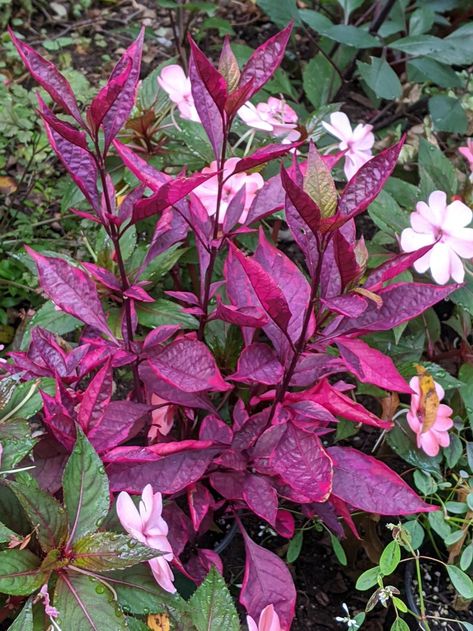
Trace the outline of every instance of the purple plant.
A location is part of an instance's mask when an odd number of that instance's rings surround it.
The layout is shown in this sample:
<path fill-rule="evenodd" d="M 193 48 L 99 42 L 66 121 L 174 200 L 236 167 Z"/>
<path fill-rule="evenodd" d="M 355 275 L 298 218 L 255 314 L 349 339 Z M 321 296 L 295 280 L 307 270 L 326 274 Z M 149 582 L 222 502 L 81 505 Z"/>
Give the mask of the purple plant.
<path fill-rule="evenodd" d="M 396 165 L 403 140 L 379 153 L 362 167 L 339 194 L 329 170 L 339 156 L 320 156 L 312 143 L 305 161 L 295 157 L 257 193 L 245 222 L 241 225 L 245 194 L 235 195 L 222 222 L 219 210 L 226 178 L 223 171 L 231 150 L 228 136 L 238 109 L 265 85 L 280 64 L 292 29 L 290 25 L 258 48 L 241 71 L 227 41 L 216 69 L 192 40 L 189 69 L 195 105 L 217 160 L 217 209 L 212 218 L 192 191 L 212 175 L 199 173 L 175 177 L 155 169 L 116 138 L 132 110 L 139 77 L 143 31 L 118 62 L 108 81 L 83 114 L 66 79 L 46 60 L 11 33 L 12 39 L 31 74 L 53 99 L 55 112 L 38 96 L 39 109 L 52 147 L 91 207 L 73 212 L 102 226 L 111 240 L 118 273 L 88 262 L 74 264 L 27 249 L 37 266 L 42 290 L 57 307 L 85 324 L 79 345 L 67 352 L 47 330 L 34 329 L 28 351 L 12 353 L 14 371 L 21 371 L 24 379 L 48 376 L 56 380 L 55 396 L 42 392 L 44 424 L 65 458 L 54 459 L 59 481 L 61 464 L 74 446 L 78 425 L 106 465 L 112 492 L 140 493 L 148 483 L 168 497 L 165 512 L 176 562 L 182 571 L 198 580 L 216 561 L 215 552 L 200 550 L 199 557 L 183 565 L 178 558 L 188 541 L 206 532 L 216 509 L 234 513 L 245 541 L 246 563 L 240 600 L 255 620 L 267 605 L 273 604 L 284 628 L 291 627 L 296 596 L 289 570 L 276 555 L 253 542 L 241 522 L 248 510 L 270 524 L 281 537 L 291 538 L 295 522 L 284 505 L 301 505 L 305 516 L 318 516 L 339 533 L 338 516 L 354 528 L 350 513 L 353 508 L 392 516 L 431 510 L 398 475 L 381 462 L 352 448 L 325 445 L 339 418 L 385 430 L 392 427 L 346 394 L 352 387 L 336 373 L 352 373 L 359 381 L 406 394 L 411 390 L 390 359 L 360 339 L 364 334 L 392 329 L 425 311 L 458 287 L 391 281 L 427 251 L 395 256 L 366 276 L 366 249 L 356 237 L 354 220 L 376 198 Z M 167 324 L 146 332 L 138 326 L 136 308 L 139 303 L 154 301 L 141 277 L 156 256 L 192 236 L 195 240 L 200 283 L 198 291 L 176 287 L 170 294 L 200 321 L 196 332 Z M 245 254 L 239 237 L 253 231 L 258 221 L 281 209 L 306 262 L 302 270 L 272 243 L 261 226 L 255 253 Z M 119 242 L 130 227 L 150 216 L 158 219 L 147 254 L 137 269 L 128 269 Z M 120 205 L 106 164 L 112 149 L 143 184 L 130 192 Z M 205 333 L 215 319 L 240 332 L 241 350 L 237 356 L 212 351 Z M 172 431 L 151 445 L 141 439 L 154 411 L 172 404 L 177 410 Z M 232 174 L 243 172 L 283 156 L 301 144 L 268 145 L 239 160 Z M 129 368 L 134 383 L 124 400 L 112 399 L 117 369 Z M 110 297 L 121 306 L 119 328 L 109 322 Z M 217 261 L 223 262 L 223 279 L 217 275 Z M 152 404 L 153 395 L 165 403 Z"/>

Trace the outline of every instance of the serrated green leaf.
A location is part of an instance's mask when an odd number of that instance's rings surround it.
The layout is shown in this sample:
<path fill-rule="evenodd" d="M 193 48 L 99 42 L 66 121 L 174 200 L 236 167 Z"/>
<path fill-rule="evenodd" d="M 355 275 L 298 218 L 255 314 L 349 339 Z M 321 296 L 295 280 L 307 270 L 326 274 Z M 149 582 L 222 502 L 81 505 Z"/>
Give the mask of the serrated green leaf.
<path fill-rule="evenodd" d="M 114 601 L 112 592 L 102 583 L 88 576 L 66 572 L 59 576 L 55 587 L 53 603 L 59 613 L 56 621 L 61 628 L 82 631 L 104 631 L 109 629 L 115 631 L 126 631 L 127 627 L 125 617 L 118 604 Z"/>
<path fill-rule="evenodd" d="M 444 190 L 449 197 L 457 192 L 458 182 L 454 166 L 452 164 L 437 147 L 431 144 L 423 138 L 419 138 L 419 171 L 421 179 L 421 188 L 424 195 L 428 194 L 434 190 Z M 427 174 L 431 181 L 428 187 L 422 186 L 422 180 Z"/>
<path fill-rule="evenodd" d="M 468 124 L 466 113 L 461 104 L 460 100 L 446 95 L 435 95 L 429 99 L 428 106 L 434 129 L 437 131 L 465 134 L 467 130 Z"/>
<path fill-rule="evenodd" d="M 12 595 L 29 595 L 44 584 L 47 577 L 44 573 L 39 571 L 40 563 L 40 559 L 29 550 L 12 549 L 0 551 L 0 593 Z"/>
<path fill-rule="evenodd" d="M 74 566 L 98 572 L 113 570 L 124 569 L 159 556 L 159 552 L 143 545 L 127 535 L 109 532 L 100 532 L 87 535 L 75 543 L 73 547 L 74 555 Z"/>
<path fill-rule="evenodd" d="M 361 591 L 365 591 L 369 589 L 378 584 L 378 580 L 381 575 L 380 568 L 377 566 L 368 570 L 367 570 L 360 575 L 357 580 L 355 585 L 356 589 Z"/>
<path fill-rule="evenodd" d="M 330 102 L 341 85 L 340 77 L 328 60 L 319 52 L 305 65 L 302 74 L 304 91 L 309 101 L 316 110 Z"/>
<path fill-rule="evenodd" d="M 176 611 L 185 607 L 185 603 L 180 596 L 171 594 L 163 590 L 156 582 L 149 568 L 148 564 L 139 564 L 125 570 L 109 572 L 105 578 L 117 593 L 119 602 L 125 611 L 135 614 L 170 612 Z"/>
<path fill-rule="evenodd" d="M 220 631 L 223 629 L 230 631 L 239 631 L 240 627 L 238 615 L 232 598 L 223 578 L 218 572 L 215 567 L 212 567 L 204 582 L 199 587 L 193 595 L 190 600 L 191 615 L 192 621 L 198 631 Z"/>
<path fill-rule="evenodd" d="M 289 542 L 286 555 L 286 559 L 288 563 L 294 563 L 298 558 L 300 554 L 302 548 L 303 540 L 303 531 L 299 530 L 295 534 Z"/>
<path fill-rule="evenodd" d="M 76 444 L 64 470 L 63 483 L 64 504 L 68 515 L 71 541 L 76 541 L 88 533 L 95 532 L 105 518 L 108 512 L 110 500 L 108 480 L 101 460 L 78 426 Z"/>
<path fill-rule="evenodd" d="M 36 528 L 36 535 L 39 543 L 44 552 L 59 548 L 66 537 L 67 531 L 67 517 L 64 509 L 54 497 L 40 489 L 36 481 L 30 476 L 25 475 L 24 478 L 28 483 L 9 482 L 9 486 L 15 495 L 26 514 L 31 524 L 32 528 Z"/>
<path fill-rule="evenodd" d="M 401 551 L 399 543 L 397 541 L 393 540 L 386 546 L 382 553 L 380 558 L 379 565 L 381 571 L 384 576 L 387 576 L 393 573 L 399 564 L 401 559 Z"/>
<path fill-rule="evenodd" d="M 33 622 L 32 601 L 33 600 L 29 599 L 28 600 L 18 615 L 13 623 L 8 629 L 8 631 L 33 631 Z"/>
<path fill-rule="evenodd" d="M 357 65 L 359 73 L 370 89 L 380 98 L 393 100 L 400 97 L 402 92 L 402 87 L 399 79 L 397 75 L 386 60 L 382 58 L 370 57 L 370 64 L 365 63 L 358 61 Z"/>
<path fill-rule="evenodd" d="M 450 579 L 457 592 L 465 599 L 473 599 L 473 581 L 466 573 L 456 566 L 451 565 L 447 565 L 446 568 Z"/>
<path fill-rule="evenodd" d="M 462 84 L 460 76 L 449 66 L 428 58 L 423 57 L 410 60 L 407 65 L 408 77 L 410 81 L 419 82 L 430 82 L 441 87 L 448 88 L 460 87 Z"/>

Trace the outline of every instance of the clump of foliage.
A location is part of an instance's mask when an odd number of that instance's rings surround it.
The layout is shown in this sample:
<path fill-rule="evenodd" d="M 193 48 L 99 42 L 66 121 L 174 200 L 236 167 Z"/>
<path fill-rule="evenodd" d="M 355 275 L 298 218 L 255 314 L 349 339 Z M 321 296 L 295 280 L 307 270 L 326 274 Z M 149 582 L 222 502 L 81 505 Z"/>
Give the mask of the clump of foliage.
<path fill-rule="evenodd" d="M 217 69 L 192 40 L 189 70 L 193 101 L 216 160 L 216 170 L 173 176 L 152 166 L 116 137 L 132 113 L 140 72 L 143 32 L 120 59 L 105 85 L 82 113 L 70 85 L 58 69 L 12 33 L 13 40 L 29 72 L 54 100 L 54 111 L 38 95 L 38 109 L 50 144 L 88 203 L 70 212 L 99 225 L 110 256 L 91 262 L 26 249 L 37 267 L 41 289 L 49 299 L 49 316 L 56 314 L 63 332 L 80 329 L 79 343 L 71 345 L 41 326 L 33 327 L 26 350 L 12 353 L 4 383 L 20 380 L 33 391 L 40 386 L 42 437 L 35 450 L 36 475 L 48 494 L 23 473 L 4 481 L 0 501 L 20 504 L 35 531 L 22 548 L 1 551 L 0 592 L 14 596 L 30 596 L 47 583 L 61 626 L 126 628 L 125 612 L 141 615 L 163 611 L 193 628 L 223 628 L 209 607 L 204 621 L 187 608 L 202 609 L 212 589 L 224 589 L 213 567 L 223 568 L 215 550 L 188 546 L 206 533 L 218 513 L 236 520 L 244 540 L 246 555 L 240 601 L 254 620 L 271 605 L 283 629 L 290 628 L 297 599 L 292 577 L 284 562 L 274 553 L 251 540 L 244 523 L 252 513 L 289 541 L 294 533 L 293 509 L 321 519 L 337 536 L 341 534 L 340 517 L 356 532 L 351 515 L 353 508 L 388 516 L 435 512 L 385 463 L 354 448 L 335 445 L 329 440 L 340 419 L 380 430 L 392 429 L 393 421 L 380 418 L 351 397 L 346 375 L 386 390 L 410 394 L 411 389 L 390 358 L 360 338 L 401 326 L 459 288 L 456 284 L 440 286 L 397 278 L 430 250 L 430 245 L 411 253 L 394 255 L 370 270 L 364 242 L 356 239 L 354 220 L 375 201 L 395 167 L 405 138 L 367 160 L 339 193 L 330 170 L 343 155 L 322 156 L 311 142 L 305 149 L 302 141 L 266 145 L 247 155 L 232 151 L 232 126 L 237 113 L 273 76 L 281 62 L 291 30 L 290 25 L 257 48 L 241 70 L 228 42 L 224 44 Z M 189 605 L 155 587 L 142 596 L 143 567 L 138 565 L 139 578 L 123 587 L 116 573 L 129 578 L 136 568 L 122 570 L 157 555 L 145 546 L 131 543 L 126 535 L 110 532 L 116 524 L 108 495 L 124 491 L 138 495 L 148 483 L 167 499 L 164 511 L 177 570 L 199 583 L 209 571 L 204 593 L 197 591 Z M 166 299 L 155 296 L 149 274 L 158 259 L 173 253 L 182 243 L 197 275 L 193 285 L 178 274 Z M 222 213 L 228 179 L 285 157 L 286 162 L 257 192 L 247 210 L 244 187 L 239 190 Z M 300 253 L 300 267 L 271 242 L 263 220 L 281 210 Z M 112 153 L 139 182 L 123 196 L 118 196 L 110 165 Z M 217 195 L 214 213 L 208 210 L 194 191 L 212 180 Z M 137 226 L 154 222 L 154 233 L 147 247 L 133 247 Z M 13 407 L 1 427 L 13 451 L 17 409 Z M 237 616 L 232 611 L 225 629 L 239 628 Z M 160 411 L 174 414 L 165 429 Z M 62 491 L 65 510 L 53 496 Z M 31 599 L 21 615 L 30 616 Z M 148 431 L 159 417 L 158 431 Z"/>

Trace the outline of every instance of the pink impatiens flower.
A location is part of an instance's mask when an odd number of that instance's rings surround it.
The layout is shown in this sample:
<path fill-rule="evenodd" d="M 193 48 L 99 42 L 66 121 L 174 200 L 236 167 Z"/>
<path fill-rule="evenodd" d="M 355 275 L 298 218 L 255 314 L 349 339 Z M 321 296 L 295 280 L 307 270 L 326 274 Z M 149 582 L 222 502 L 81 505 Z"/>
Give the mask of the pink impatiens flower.
<path fill-rule="evenodd" d="M 299 140 L 300 132 L 296 130 L 298 118 L 296 112 L 283 100 L 271 96 L 266 103 L 259 103 L 255 106 L 250 102 L 245 103 L 238 111 L 238 115 L 247 125 L 256 129 L 268 132 L 275 137 L 282 138 L 282 144 L 289 143 Z"/>
<path fill-rule="evenodd" d="M 469 139 L 467 139 L 467 145 L 465 146 L 460 147 L 458 150 L 469 163 L 470 169 L 473 174 L 473 138 Z"/>
<path fill-rule="evenodd" d="M 151 397 L 151 405 L 162 405 L 162 407 L 156 409 L 151 412 L 152 419 L 151 426 L 148 432 L 148 438 L 151 443 L 155 442 L 159 439 L 159 435 L 166 436 L 168 435 L 173 425 L 176 407 L 164 399 L 153 393 Z"/>
<path fill-rule="evenodd" d="M 247 616 L 248 631 L 282 631 L 279 617 L 271 603 L 263 609 L 259 618 L 258 625 L 251 616 Z"/>
<path fill-rule="evenodd" d="M 59 616 L 59 611 L 54 607 L 50 603 L 50 596 L 48 590 L 48 586 L 46 582 L 41 588 L 38 594 L 39 597 L 42 598 L 46 615 L 51 618 L 55 618 Z"/>
<path fill-rule="evenodd" d="M 463 282 L 465 271 L 460 257 L 470 259 L 473 255 L 473 229 L 465 227 L 471 223 L 473 213 L 465 204 L 457 200 L 447 205 L 447 197 L 445 192 L 435 191 L 430 194 L 427 204 L 422 201 L 417 203 L 416 210 L 410 217 L 411 228 L 404 229 L 401 235 L 400 243 L 402 248 L 405 252 L 413 252 L 427 245 L 435 244 L 428 252 L 414 263 L 414 267 L 419 273 L 423 273 L 430 268 L 432 276 L 437 283 L 443 285 L 452 277 L 456 282 Z"/>
<path fill-rule="evenodd" d="M 232 176 L 224 183 L 219 214 L 219 223 L 222 223 L 229 205 L 236 193 L 245 185 L 245 199 L 243 212 L 240 218 L 240 222 L 244 222 L 252 202 L 258 190 L 262 188 L 264 184 L 262 176 L 258 173 L 247 174 L 245 171 Z M 218 193 L 218 180 L 216 175 L 194 189 L 194 193 L 197 195 L 210 216 L 213 216 L 216 212 Z M 230 158 L 225 163 L 223 173 L 225 178 L 229 176 L 234 170 L 240 158 Z M 213 161 L 210 166 L 202 169 L 202 174 L 217 172 L 217 162 Z"/>
<path fill-rule="evenodd" d="M 421 449 L 430 456 L 435 456 L 439 453 L 440 447 L 447 447 L 450 442 L 448 431 L 453 426 L 453 422 L 451 418 L 452 410 L 449 406 L 442 404 L 438 406 L 436 418 L 432 426 L 428 429 L 424 429 L 424 422 L 422 417 L 421 404 L 421 392 L 419 378 L 416 376 L 411 379 L 409 384 L 414 393 L 411 398 L 411 404 L 410 409 L 407 414 L 407 420 L 412 431 L 416 434 L 417 440 L 417 447 Z M 436 382 L 434 382 L 437 395 L 439 400 L 443 399 L 445 393 L 443 388 Z"/>
<path fill-rule="evenodd" d="M 148 561 L 156 582 L 166 591 L 173 593 L 177 591 L 173 584 L 174 578 L 169 562 L 173 559 L 172 549 L 167 537 L 168 533 L 168 526 L 162 516 L 162 495 L 158 492 L 153 494 L 152 486 L 148 483 L 143 490 L 138 509 L 129 494 L 122 491 L 117 498 L 116 509 L 118 517 L 123 527 L 133 538 L 150 547 L 160 551 L 162 555 Z"/>
<path fill-rule="evenodd" d="M 371 150 L 375 140 L 372 130 L 372 125 L 358 124 L 353 130 L 348 115 L 341 112 L 331 113 L 330 123 L 322 122 L 326 130 L 341 141 L 338 146 L 340 150 L 345 152 L 344 172 L 349 181 L 361 167 L 371 158 L 372 154 Z"/>
<path fill-rule="evenodd" d="M 157 79 L 159 85 L 168 95 L 171 101 L 176 104 L 182 118 L 200 123 L 200 119 L 194 103 L 194 100 L 192 95 L 190 79 L 186 76 L 183 69 L 179 65 L 173 64 L 164 67 Z"/>

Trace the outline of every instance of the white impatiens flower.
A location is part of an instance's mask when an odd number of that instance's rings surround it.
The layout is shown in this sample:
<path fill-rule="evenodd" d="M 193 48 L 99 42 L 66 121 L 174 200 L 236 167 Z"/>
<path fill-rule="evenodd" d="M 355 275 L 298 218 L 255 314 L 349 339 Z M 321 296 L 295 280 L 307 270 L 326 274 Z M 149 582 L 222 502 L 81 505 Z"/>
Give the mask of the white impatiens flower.
<path fill-rule="evenodd" d="M 342 112 L 331 113 L 330 119 L 330 123 L 322 122 L 324 128 L 332 135 L 341 141 L 338 146 L 341 151 L 345 152 L 344 172 L 349 181 L 355 174 L 372 156 L 371 150 L 375 140 L 372 130 L 372 125 L 364 124 L 359 124 L 353 129 L 347 115 Z"/>
<path fill-rule="evenodd" d="M 446 284 L 451 277 L 457 282 L 463 282 L 465 273 L 461 258 L 468 259 L 473 257 L 473 228 L 466 228 L 472 221 L 473 213 L 465 204 L 457 200 L 447 205 L 447 197 L 444 191 L 435 191 L 430 194 L 427 204 L 422 201 L 417 203 L 415 212 L 411 214 L 410 219 L 411 227 L 403 230 L 400 241 L 402 249 L 406 252 L 413 252 L 425 246 L 434 244 L 432 248 L 423 256 L 414 263 L 414 268 L 420 273 L 424 273 L 430 268 L 433 279 L 440 285 Z"/>

